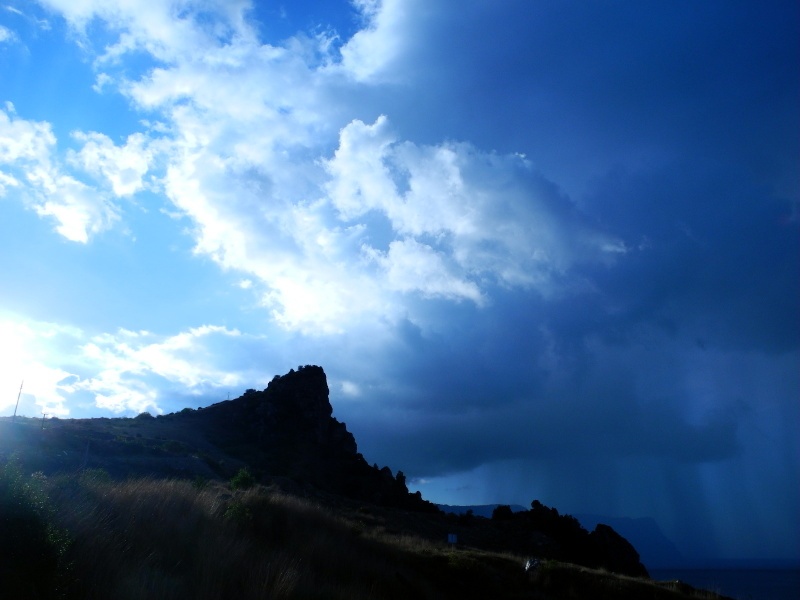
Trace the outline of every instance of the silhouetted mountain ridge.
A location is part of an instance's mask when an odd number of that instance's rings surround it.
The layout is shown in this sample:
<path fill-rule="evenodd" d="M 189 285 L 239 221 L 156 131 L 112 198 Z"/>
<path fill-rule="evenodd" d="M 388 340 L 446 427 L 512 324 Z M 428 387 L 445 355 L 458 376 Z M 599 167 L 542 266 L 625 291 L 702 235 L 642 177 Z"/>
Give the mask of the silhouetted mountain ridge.
<path fill-rule="evenodd" d="M 345 425 L 333 417 L 326 376 L 320 366 L 303 366 L 282 376 L 275 376 L 264 391 L 248 390 L 239 398 L 219 403 L 195 412 L 191 417 L 193 426 L 205 432 L 207 438 L 230 455 L 244 461 L 261 477 L 284 477 L 313 486 L 323 491 L 377 504 L 437 513 L 435 505 L 423 500 L 419 493 L 409 494 L 402 471 L 393 476 L 391 469 L 370 466 L 358 451 L 356 441 Z M 167 418 L 186 418 L 181 414 Z"/>
<path fill-rule="evenodd" d="M 55 419 L 39 424 L 39 420 L 21 419 L 15 424 L 0 419 L 0 462 L 14 451 L 28 471 L 41 471 L 46 474 L 73 473 L 90 469 L 104 469 L 114 479 L 141 477 L 230 480 L 241 468 L 247 468 L 258 482 L 331 505 L 360 511 L 359 502 L 396 512 L 386 518 L 399 533 L 405 531 L 433 540 L 443 540 L 452 532 L 466 546 L 542 558 L 551 558 L 629 575 L 648 575 L 633 547 L 610 527 L 599 526 L 590 535 L 575 519 L 534 501 L 531 510 L 515 513 L 508 507 L 495 507 L 492 519 L 458 517 L 444 514 L 434 505 L 408 489 L 402 472 L 367 464 L 345 424 L 334 419 L 325 372 L 318 366 L 304 366 L 272 379 L 265 390 L 247 390 L 241 397 L 198 409 L 188 409 L 157 417 L 144 413 L 135 418 Z"/>

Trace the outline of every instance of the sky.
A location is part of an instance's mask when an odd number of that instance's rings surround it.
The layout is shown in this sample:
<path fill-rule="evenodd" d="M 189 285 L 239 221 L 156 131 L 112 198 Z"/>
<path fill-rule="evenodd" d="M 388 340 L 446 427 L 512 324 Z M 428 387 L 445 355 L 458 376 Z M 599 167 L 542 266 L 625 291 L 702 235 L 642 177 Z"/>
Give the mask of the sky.
<path fill-rule="evenodd" d="M 0 415 L 12 415 L 22 383 L 18 414 L 75 418 L 167 413 L 235 397 L 303 364 L 325 368 L 335 417 L 347 423 L 367 461 L 405 471 L 411 487 L 433 502 L 463 504 L 543 502 L 565 512 L 653 518 L 687 557 L 800 559 L 800 48 L 800 7 L 796 2 L 715 0 L 572 2 L 468 0 L 1 0 L 0 5 Z"/>

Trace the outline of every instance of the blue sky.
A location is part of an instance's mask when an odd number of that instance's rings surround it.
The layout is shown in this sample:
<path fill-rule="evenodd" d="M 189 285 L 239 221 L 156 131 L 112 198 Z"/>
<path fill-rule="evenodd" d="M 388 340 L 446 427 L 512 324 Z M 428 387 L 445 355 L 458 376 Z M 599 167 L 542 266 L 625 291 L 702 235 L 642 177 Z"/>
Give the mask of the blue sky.
<path fill-rule="evenodd" d="M 327 371 L 335 415 L 348 424 L 367 460 L 402 470 L 427 499 L 454 504 L 542 501 L 564 512 L 653 517 L 688 556 L 800 558 L 800 374 L 799 57 L 798 6 L 792 2 L 578 2 L 378 0 L 279 2 L 232 0 L 6 0 L 0 7 L 0 414 L 11 414 L 23 378 L 20 414 L 83 417 L 169 412 L 233 397 L 301 364 L 320 364 Z"/>

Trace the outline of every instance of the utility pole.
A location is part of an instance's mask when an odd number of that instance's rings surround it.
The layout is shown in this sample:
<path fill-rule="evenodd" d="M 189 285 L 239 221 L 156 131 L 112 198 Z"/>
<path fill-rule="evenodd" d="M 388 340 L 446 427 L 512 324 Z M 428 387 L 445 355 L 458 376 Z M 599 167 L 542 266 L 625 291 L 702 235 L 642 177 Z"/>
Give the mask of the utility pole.
<path fill-rule="evenodd" d="M 44 428 L 45 419 L 47 415 L 48 414 L 44 412 L 42 413 L 43 415 L 41 427 L 41 430 L 45 429 Z"/>
<path fill-rule="evenodd" d="M 14 414 L 12 418 L 12 423 L 16 421 L 15 420 L 17 412 L 19 402 L 24 383 L 24 379 L 23 379 L 20 386 L 16 403 Z"/>

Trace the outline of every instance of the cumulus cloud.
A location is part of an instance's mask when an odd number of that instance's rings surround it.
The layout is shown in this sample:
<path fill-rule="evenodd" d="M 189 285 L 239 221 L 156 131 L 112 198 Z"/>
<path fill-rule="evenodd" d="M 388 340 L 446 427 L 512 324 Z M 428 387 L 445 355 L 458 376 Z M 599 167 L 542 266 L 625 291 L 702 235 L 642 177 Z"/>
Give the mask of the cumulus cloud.
<path fill-rule="evenodd" d="M 579 262 L 614 259 L 608 248 L 620 248 L 615 240 L 581 217 L 576 208 L 519 155 L 497 155 L 457 141 L 423 145 L 398 138 L 383 115 L 370 125 L 348 113 L 341 99 L 361 89 L 360 81 L 377 77 L 401 51 L 400 33 L 420 7 L 394 2 L 356 2 L 365 26 L 343 45 L 338 62 L 327 39 L 294 37 L 278 46 L 260 42 L 244 16 L 246 4 L 210 3 L 205 18 L 193 3 L 160 4 L 87 2 L 78 4 L 47 0 L 80 33 L 96 18 L 106 24 L 117 40 L 100 60 L 105 87 L 112 81 L 139 107 L 157 111 L 163 120 L 158 139 L 153 132 L 132 134 L 119 146 L 102 134 L 76 132 L 73 138 L 84 146 L 69 155 L 71 164 L 108 183 L 114 196 L 128 196 L 142 190 L 157 153 L 159 165 L 152 174 L 171 202 L 192 222 L 197 251 L 261 284 L 262 302 L 279 325 L 309 333 L 335 333 L 359 319 L 396 319 L 407 312 L 405 297 L 465 299 L 484 306 L 494 285 L 532 287 L 542 293 L 553 293 L 557 279 Z M 38 211 L 60 219 L 60 233 L 83 242 L 119 217 L 116 205 L 99 199 L 90 206 L 88 190 L 74 181 L 66 201 L 42 203 Z M 136 78 L 114 73 L 114 61 L 141 49 L 159 62 Z M 341 80 L 342 69 L 356 78 Z"/>
<path fill-rule="evenodd" d="M 55 154 L 56 139 L 49 123 L 29 121 L 17 116 L 13 105 L 7 103 L 5 110 L 0 110 L 0 167 L 6 170 L 0 172 L 0 191 L 6 193 L 9 187 L 15 188 L 14 192 L 22 195 L 25 202 L 40 215 L 53 217 L 57 222 L 56 231 L 70 241 L 86 243 L 91 235 L 107 229 L 118 219 L 117 209 L 101 193 L 64 171 L 60 165 Z"/>
<path fill-rule="evenodd" d="M 115 196 L 120 197 L 130 196 L 143 189 L 145 185 L 143 178 L 149 169 L 154 157 L 154 150 L 149 143 L 149 139 L 142 133 L 131 134 L 121 146 L 116 146 L 108 136 L 95 132 L 85 133 L 76 131 L 73 135 L 75 140 L 84 144 L 78 152 L 71 155 L 72 162 L 99 178 L 103 178 L 108 181 Z"/>
<path fill-rule="evenodd" d="M 337 68 L 342 70 L 346 75 L 360 82 L 385 82 L 394 80 L 391 70 L 392 64 L 402 52 L 407 39 L 404 35 L 404 29 L 408 26 L 410 15 L 419 10 L 419 3 L 399 0 L 354 0 L 353 4 L 359 11 L 365 23 L 364 27 L 353 35 L 340 49 L 342 59 Z"/>
<path fill-rule="evenodd" d="M 345 221 L 355 221 L 371 213 L 380 213 L 389 221 L 396 237 L 412 236 L 419 241 L 431 241 L 468 276 L 475 278 L 486 277 L 505 285 L 546 286 L 552 273 L 562 273 L 578 262 L 611 261 L 614 253 L 624 249 L 618 241 L 594 227 L 554 185 L 543 178 L 519 155 L 501 156 L 480 151 L 466 143 L 444 143 L 433 146 L 420 146 L 408 141 L 400 142 L 392 135 L 386 117 L 381 115 L 372 126 L 355 120 L 340 132 L 340 142 L 333 158 L 325 163 L 330 178 L 327 187 L 332 203 Z M 397 238 L 395 247 L 398 251 L 406 242 Z"/>
<path fill-rule="evenodd" d="M 158 335 L 145 331 L 119 330 L 115 332 L 92 335 L 70 326 L 38 321 L 10 314 L 0 316 L 0 389 L 3 401 L 0 408 L 4 414 L 12 414 L 20 381 L 24 383 L 20 414 L 31 416 L 44 412 L 50 415 L 67 416 L 91 406 L 117 413 L 137 413 L 147 410 L 159 413 L 165 410 L 179 410 L 191 403 L 207 403 L 210 396 L 218 397 L 221 389 L 236 393 L 270 379 L 263 372 L 263 365 L 253 364 L 246 354 L 253 351 L 247 348 L 259 338 L 220 326 L 208 325 L 187 329 L 174 335 Z"/>
<path fill-rule="evenodd" d="M 101 20 L 103 24 L 118 35 L 117 42 L 105 48 L 100 58 L 101 62 L 113 62 L 126 53 L 137 51 L 145 51 L 159 60 L 169 61 L 192 54 L 197 48 L 223 41 L 247 31 L 244 21 L 244 13 L 250 6 L 249 0 L 215 0 L 201 4 L 184 0 L 172 0 L 165 2 L 153 3 L 146 0 L 127 0 L 120 2 L 104 2 L 100 0 L 86 0 L 79 2 L 64 0 L 40 0 L 40 4 L 64 17 L 77 33 L 85 36 L 87 26 L 96 20 Z M 208 19 L 209 14 L 220 18 Z"/>
<path fill-rule="evenodd" d="M 386 270 L 386 281 L 390 288 L 402 292 L 419 292 L 426 297 L 442 297 L 450 299 L 469 299 L 480 305 L 483 301 L 479 287 L 473 282 L 459 278 L 445 262 L 443 256 L 428 246 L 411 239 L 391 241 L 388 252 L 384 254 L 373 252 L 372 257 Z"/>
<path fill-rule="evenodd" d="M 238 374 L 221 371 L 213 366 L 215 357 L 209 350 L 209 338 L 220 337 L 233 337 L 242 335 L 237 331 L 218 326 L 203 326 L 161 339 L 147 332 L 134 332 L 122 330 L 115 334 L 104 334 L 93 338 L 82 347 L 83 356 L 97 368 L 99 372 L 76 384 L 74 388 L 93 392 L 98 407 L 118 412 L 133 410 L 138 413 L 149 408 L 161 412 L 158 402 L 163 399 L 158 388 L 151 380 L 153 376 L 194 392 L 240 384 Z"/>
<path fill-rule="evenodd" d="M 70 241 L 87 243 L 90 236 L 109 228 L 118 217 L 115 208 L 109 203 L 95 190 L 68 175 L 57 175 L 43 170 L 30 172 L 29 179 L 35 190 L 44 196 L 33 206 L 39 215 L 54 217 L 57 221 L 56 231 Z"/>
<path fill-rule="evenodd" d="M 51 151 L 56 142 L 50 123 L 29 121 L 17 117 L 15 106 L 9 102 L 5 102 L 5 110 L 0 110 L 0 132 L 2 132 L 0 139 L 0 159 L 3 163 L 9 165 L 19 161 L 28 161 L 35 164 L 49 164 Z"/>

